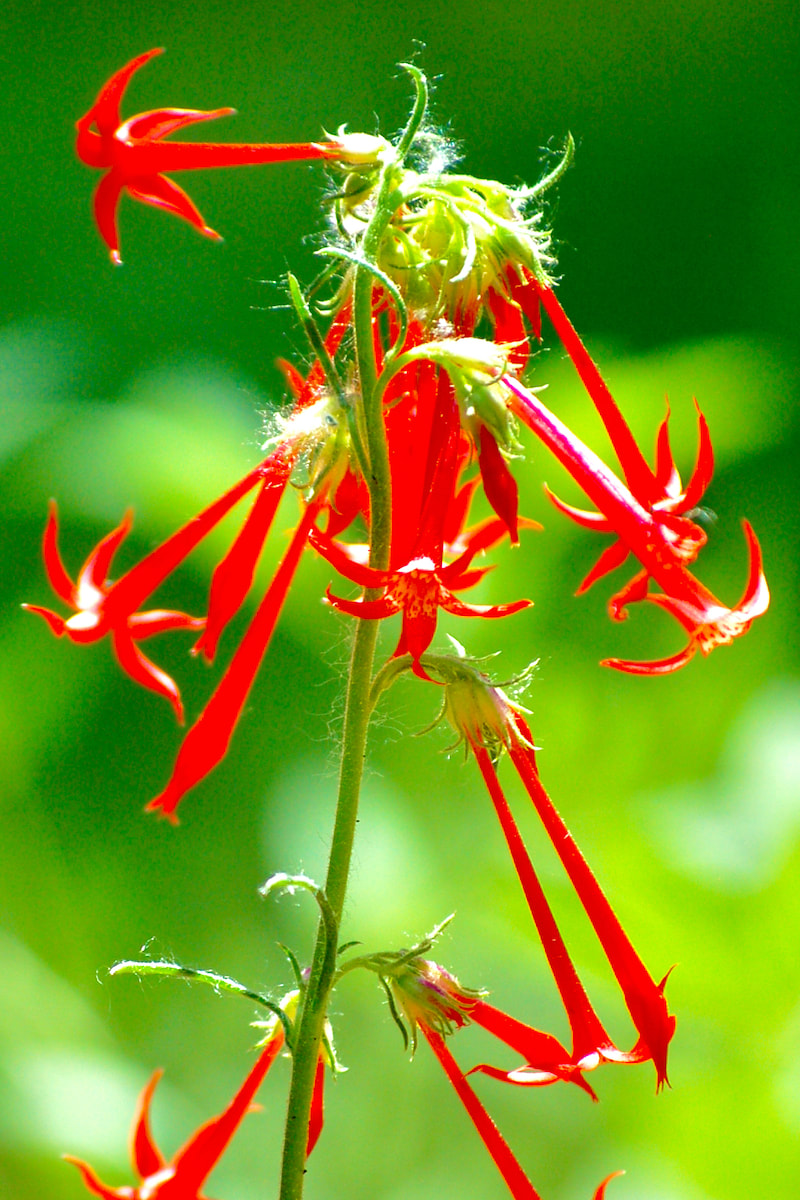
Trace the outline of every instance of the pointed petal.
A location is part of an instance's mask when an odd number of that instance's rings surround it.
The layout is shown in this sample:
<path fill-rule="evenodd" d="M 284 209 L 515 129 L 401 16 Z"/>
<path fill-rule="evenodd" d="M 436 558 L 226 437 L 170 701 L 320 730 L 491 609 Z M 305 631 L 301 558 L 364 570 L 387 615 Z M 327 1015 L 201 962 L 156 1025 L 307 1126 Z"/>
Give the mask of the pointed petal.
<path fill-rule="evenodd" d="M 600 665 L 618 670 L 622 672 L 638 675 L 663 675 L 672 673 L 680 669 L 689 662 L 696 652 L 698 647 L 695 642 L 690 642 L 685 649 L 674 655 L 663 659 L 649 662 L 640 662 L 624 660 L 614 658 L 601 660 Z"/>
<path fill-rule="evenodd" d="M 171 108 L 154 110 L 139 114 L 122 125 L 116 136 L 123 140 L 133 139 L 138 140 L 159 140 L 180 129 L 196 123 L 204 122 L 236 114 L 234 108 L 225 107 L 208 111 Z"/>
<path fill-rule="evenodd" d="M 222 240 L 220 235 L 206 224 L 202 215 L 183 189 L 165 174 L 154 174 L 126 180 L 125 187 L 133 197 L 148 205 L 160 208 L 187 221 L 203 235 L 213 240 Z"/>
<path fill-rule="evenodd" d="M 185 737 L 179 752 L 172 775 L 165 789 L 146 806 L 146 811 L 159 811 L 171 821 L 175 821 L 174 812 L 185 793 L 203 780 L 224 757 L 259 667 L 267 649 L 289 587 L 308 539 L 309 532 L 323 501 L 317 500 L 309 505 L 253 619 L 225 673 L 201 715 Z"/>
<path fill-rule="evenodd" d="M 533 606 L 533 602 L 527 599 L 522 599 L 511 603 L 494 605 L 467 605 L 448 593 L 445 593 L 441 601 L 441 607 L 453 615 L 464 617 L 480 617 L 492 619 L 501 618 L 511 615 Z"/>
<path fill-rule="evenodd" d="M 75 591 L 75 608 L 86 609 L 93 607 L 96 602 L 95 596 L 102 596 L 105 591 L 108 576 L 114 556 L 117 550 L 132 528 L 133 520 L 133 509 L 127 509 L 119 526 L 106 535 L 88 557 L 80 570 Z"/>
<path fill-rule="evenodd" d="M 58 515 L 56 502 L 51 500 L 49 505 L 48 516 L 44 532 L 42 546 L 45 569 L 49 583 L 58 598 L 71 607 L 75 607 L 74 590 L 74 585 L 63 563 L 58 547 Z"/>
<path fill-rule="evenodd" d="M 609 1175 L 601 1183 L 594 1194 L 592 1200 L 605 1200 L 606 1189 L 609 1182 L 616 1178 L 625 1174 L 624 1170 L 618 1170 Z"/>
<path fill-rule="evenodd" d="M 485 576 L 495 569 L 495 565 L 488 565 L 485 567 L 453 573 L 448 573 L 448 567 L 444 568 L 437 573 L 441 581 L 451 591 L 466 590 L 475 586 L 483 580 Z"/>
<path fill-rule="evenodd" d="M 194 618 L 180 611 L 168 610 L 151 610 L 147 612 L 134 614 L 128 619 L 127 626 L 134 640 L 142 640 L 161 633 L 182 630 L 195 630 L 202 629 L 205 624 L 205 618 Z"/>
<path fill-rule="evenodd" d="M 743 526 L 748 546 L 750 561 L 750 569 L 747 585 L 735 611 L 746 619 L 751 620 L 761 615 L 767 610 L 770 600 L 769 590 L 763 570 L 762 554 L 758 539 L 750 523 L 745 520 Z"/>
<path fill-rule="evenodd" d="M 601 532 L 612 532 L 613 528 L 611 524 L 602 513 L 579 509 L 563 501 L 555 495 L 545 482 L 543 486 L 546 495 L 553 505 L 561 512 L 583 528 Z"/>
<path fill-rule="evenodd" d="M 395 579 L 394 572 L 376 570 L 353 559 L 348 553 L 346 547 L 322 534 L 316 529 L 312 529 L 309 539 L 311 545 L 340 575 L 364 588 L 379 588 L 388 586 Z"/>
<path fill-rule="evenodd" d="M 99 233 L 108 248 L 111 260 L 117 266 L 122 262 L 119 250 L 119 238 L 117 224 L 117 211 L 123 184 L 123 177 L 117 172 L 112 170 L 102 177 L 94 193 L 93 200 L 94 219 Z"/>
<path fill-rule="evenodd" d="M 615 570 L 624 563 L 629 553 L 628 547 L 618 538 L 603 551 L 597 561 L 581 582 L 576 590 L 576 595 L 582 595 L 596 582 L 605 575 Z"/>
<path fill-rule="evenodd" d="M 512 545 L 519 544 L 518 525 L 518 489 L 517 484 L 498 446 L 495 438 L 487 428 L 483 427 L 480 432 L 480 445 L 478 456 L 485 494 L 492 508 L 507 528 Z"/>
<path fill-rule="evenodd" d="M 696 507 L 699 503 L 713 476 L 714 464 L 714 457 L 709 428 L 706 420 L 695 401 L 698 415 L 698 424 L 699 436 L 697 460 L 683 497 L 682 508 L 686 511 Z"/>
<path fill-rule="evenodd" d="M 81 1160 L 69 1155 L 63 1155 L 64 1160 L 76 1166 L 80 1172 L 87 1189 L 94 1195 L 104 1200 L 135 1200 L 135 1191 L 132 1187 L 110 1188 L 99 1180 L 90 1166 Z"/>
<path fill-rule="evenodd" d="M 400 611 L 401 606 L 390 596 L 372 601 L 366 601 L 361 599 L 349 600 L 335 596 L 327 589 L 325 600 L 331 607 L 348 615 L 362 619 L 384 619 L 394 615 Z"/>
<path fill-rule="evenodd" d="M 508 533 L 504 520 L 497 518 L 490 518 L 463 532 L 459 538 L 457 547 L 447 547 L 451 550 L 460 549 L 458 557 L 439 571 L 439 576 L 446 582 L 460 576 L 466 569 L 477 555 L 495 547 Z M 518 518 L 518 524 L 520 528 L 541 530 L 541 526 L 536 522 L 526 518 Z"/>
<path fill-rule="evenodd" d="M 176 1186 L 175 1195 L 186 1196 L 187 1200 L 194 1200 L 205 1180 L 219 1160 L 251 1105 L 253 1099 L 263 1080 L 282 1047 L 284 1039 L 283 1028 L 279 1023 L 273 1036 L 263 1049 L 244 1082 L 224 1112 L 201 1126 L 177 1153 L 173 1161 L 176 1183 L 180 1182 L 180 1190 Z"/>
<path fill-rule="evenodd" d="M 132 76 L 154 57 L 164 53 L 163 48 L 156 48 L 135 57 L 113 75 L 102 88 L 90 112 L 93 120 L 102 135 L 111 136 L 120 124 L 119 108 L 123 95 Z"/>
<path fill-rule="evenodd" d="M 22 604 L 21 606 L 24 610 L 35 613 L 44 619 L 55 636 L 60 637 L 64 635 L 66 623 L 62 617 L 48 609 L 40 606 L 28 604 Z"/>
<path fill-rule="evenodd" d="M 676 468 L 670 442 L 669 431 L 670 408 L 667 402 L 667 412 L 658 432 L 656 444 L 656 481 L 666 496 L 675 497 L 680 494 L 680 477 Z"/>
<path fill-rule="evenodd" d="M 435 635 L 437 623 L 438 609 L 435 603 L 429 607 L 423 603 L 420 607 L 414 606 L 413 616 L 408 608 L 404 608 L 403 619 L 403 634 L 405 650 L 409 653 L 416 664 L 429 647 Z"/>
<path fill-rule="evenodd" d="M 179 724 L 184 723 L 184 712 L 179 690 L 174 681 L 142 653 L 135 644 L 127 627 L 122 629 L 117 628 L 112 631 L 112 639 L 115 656 L 123 670 L 136 682 L 147 689 L 167 699 L 172 706 Z"/>
<path fill-rule="evenodd" d="M 130 1145 L 131 1160 L 141 1179 L 145 1179 L 163 1169 L 166 1164 L 152 1137 L 149 1121 L 149 1110 L 155 1088 L 163 1074 L 163 1070 L 156 1070 L 140 1095 L 131 1132 Z"/>

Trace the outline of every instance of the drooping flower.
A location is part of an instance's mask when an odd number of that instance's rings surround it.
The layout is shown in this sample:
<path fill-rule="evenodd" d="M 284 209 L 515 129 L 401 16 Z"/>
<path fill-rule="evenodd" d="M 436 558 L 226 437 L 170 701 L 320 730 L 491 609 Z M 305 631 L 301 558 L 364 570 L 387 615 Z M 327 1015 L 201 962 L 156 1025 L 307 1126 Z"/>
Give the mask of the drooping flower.
<path fill-rule="evenodd" d="M 618 540 L 613 551 L 619 561 L 602 562 L 583 583 L 583 589 L 630 553 L 638 559 L 643 569 L 610 603 L 610 612 L 617 619 L 625 619 L 627 603 L 646 599 L 670 611 L 689 633 L 688 646 L 677 654 L 655 662 L 639 663 L 616 659 L 606 659 L 602 664 L 637 674 L 664 674 L 682 667 L 698 650 L 705 655 L 746 632 L 755 618 L 765 613 L 770 600 L 758 541 L 748 521 L 743 523 L 750 558 L 749 575 L 742 597 L 734 609 L 724 605 L 690 573 L 686 566 L 687 544 L 669 511 L 655 501 L 650 512 L 596 455 L 544 405 L 536 394 L 507 374 L 500 385 L 507 391 L 512 411 L 525 423 L 570 473 L 602 515 L 602 528 L 616 532 Z M 701 433 L 701 453 L 690 488 L 699 488 L 710 466 L 710 443 L 703 449 L 704 437 Z M 651 579 L 661 587 L 663 593 L 652 593 L 648 590 Z M 662 450 L 663 474 L 666 478 L 666 452 Z"/>
<path fill-rule="evenodd" d="M 77 122 L 77 155 L 85 165 L 106 171 L 94 195 L 94 213 L 97 227 L 108 248 L 112 262 L 120 264 L 117 210 L 122 191 L 142 202 L 181 217 L 209 239 L 220 240 L 219 235 L 207 225 L 188 195 L 164 172 L 336 157 L 341 151 L 341 143 L 253 144 L 184 143 L 163 140 L 170 134 L 190 125 L 234 114 L 230 107 L 207 111 L 167 108 L 141 113 L 122 121 L 119 109 L 126 88 L 134 73 L 164 50 L 157 48 L 139 55 L 116 72 L 102 88 L 90 110 Z"/>
<path fill-rule="evenodd" d="M 153 1139 L 150 1129 L 149 1112 L 154 1090 L 163 1072 L 156 1071 L 140 1096 L 131 1133 L 130 1144 L 132 1164 L 140 1179 L 139 1185 L 113 1188 L 101 1182 L 87 1163 L 67 1154 L 66 1159 L 77 1167 L 89 1192 L 103 1200 L 204 1200 L 201 1190 L 206 1180 L 222 1156 L 242 1120 L 250 1109 L 257 1091 L 284 1043 L 283 1025 L 275 1021 L 274 1030 L 244 1082 L 224 1112 L 204 1124 L 188 1139 L 168 1163 Z M 319 1105 L 314 1120 L 320 1123 Z"/>
<path fill-rule="evenodd" d="M 570 1024 L 574 1048 L 567 1061 L 582 1069 L 590 1069 L 601 1061 L 632 1064 L 653 1060 L 659 1089 L 667 1080 L 667 1050 L 675 1029 L 675 1018 L 669 1014 L 664 996 L 666 977 L 656 985 L 621 925 L 603 891 L 569 831 L 540 782 L 531 732 L 520 709 L 465 659 L 446 663 L 444 714 L 473 753 L 495 809 Z M 583 906 L 619 984 L 639 1038 L 631 1051 L 621 1051 L 612 1041 L 598 1017 L 577 974 L 498 779 L 496 764 L 503 750 L 508 753 Z M 526 1081 L 520 1072 L 500 1073 L 490 1069 L 489 1073 L 517 1083 Z"/>
<path fill-rule="evenodd" d="M 525 1056 L 531 1062 L 529 1083 L 544 1085 L 563 1079 L 576 1083 L 594 1096 L 582 1077 L 582 1069 L 568 1062 L 567 1052 L 554 1037 L 525 1025 L 485 1002 L 479 993 L 462 987 L 451 974 L 438 964 L 413 958 L 390 976 L 392 991 L 414 1031 L 420 1030 L 440 1063 L 515 1200 L 542 1200 L 451 1052 L 444 1039 L 471 1022 L 476 1023 Z M 602 1200 L 611 1175 L 594 1192 L 593 1200 Z"/>

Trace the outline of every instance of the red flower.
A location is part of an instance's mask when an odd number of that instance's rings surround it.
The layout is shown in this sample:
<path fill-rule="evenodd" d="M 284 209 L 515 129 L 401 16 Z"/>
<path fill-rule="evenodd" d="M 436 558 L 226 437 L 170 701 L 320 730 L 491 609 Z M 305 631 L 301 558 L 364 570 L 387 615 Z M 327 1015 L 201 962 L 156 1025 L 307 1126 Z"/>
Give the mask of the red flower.
<path fill-rule="evenodd" d="M 458 1065 L 446 1044 L 442 1035 L 421 1023 L 422 1032 L 453 1086 L 486 1148 L 502 1176 L 514 1200 L 541 1200 L 540 1195 L 533 1186 L 499 1130 Z M 606 1177 L 593 1194 L 592 1200 L 604 1200 L 608 1183 L 624 1172 L 618 1171 Z"/>
<path fill-rule="evenodd" d="M 178 754 L 171 778 L 163 791 L 147 805 L 147 811 L 157 811 L 176 824 L 175 809 L 186 792 L 197 785 L 224 757 L 259 667 L 267 649 L 290 585 L 309 537 L 309 532 L 323 504 L 322 499 L 317 499 L 308 506 L 285 555 L 238 648 L 207 705 L 185 737 Z"/>
<path fill-rule="evenodd" d="M 422 554 L 395 571 L 379 571 L 354 561 L 343 547 L 318 533 L 313 533 L 311 539 L 315 549 L 343 575 L 363 587 L 384 589 L 384 595 L 378 600 L 363 599 L 347 600 L 327 593 L 327 601 L 337 610 L 362 619 L 381 619 L 403 612 L 402 634 L 393 655 L 411 654 L 414 673 L 425 679 L 430 679 L 420 663 L 420 657 L 428 648 L 435 634 L 439 607 L 456 616 L 495 618 L 510 615 L 530 606 L 531 601 L 525 599 L 502 605 L 467 605 L 452 594 L 476 585 L 490 568 L 470 568 L 479 547 L 469 548 L 453 562 L 446 565 Z M 497 535 L 502 536 L 502 526 Z"/>
<path fill-rule="evenodd" d="M 284 1041 L 283 1026 L 277 1022 L 275 1030 L 240 1088 L 224 1112 L 201 1126 L 167 1164 L 153 1139 L 149 1125 L 149 1108 L 155 1088 L 162 1073 L 157 1070 L 141 1094 L 132 1128 L 130 1144 L 132 1163 L 141 1180 L 137 1187 L 112 1188 L 102 1183 L 86 1163 L 71 1156 L 64 1157 L 77 1166 L 89 1191 L 102 1200 L 204 1200 L 201 1190 L 207 1178 L 222 1156 L 243 1118 L 251 1108 L 253 1099 L 265 1076 L 281 1049 Z M 315 1088 L 316 1103 L 313 1118 L 316 1126 L 321 1123 L 321 1094 L 318 1098 Z M 309 1154 L 312 1146 L 309 1138 Z"/>
<path fill-rule="evenodd" d="M 727 608 L 688 571 L 685 527 L 692 524 L 679 516 L 688 497 L 692 501 L 711 468 L 711 449 L 701 425 L 701 448 L 697 467 L 687 491 L 675 497 L 668 493 L 666 438 L 662 435 L 661 465 L 652 487 L 661 490 L 661 501 L 650 499 L 650 512 L 588 447 L 542 404 L 537 395 L 506 374 L 502 381 L 509 394 L 512 411 L 527 425 L 565 467 L 601 513 L 602 528 L 615 531 L 619 540 L 612 548 L 611 562 L 602 560 L 582 585 L 583 589 L 631 552 L 644 568 L 610 603 L 611 616 L 624 620 L 627 603 L 646 599 L 670 611 L 690 634 L 685 650 L 657 662 L 639 663 L 615 659 L 604 660 L 603 664 L 633 673 L 664 674 L 682 667 L 698 650 L 706 656 L 717 645 L 727 644 L 748 630 L 752 620 L 766 611 L 770 596 L 763 571 L 759 544 L 749 523 L 743 522 L 750 556 L 750 574 L 742 597 L 735 609 Z M 651 578 L 663 589 L 663 594 L 648 593 Z M 630 473 L 634 471 L 626 451 L 621 452 Z M 669 504 L 675 502 L 676 508 L 670 513 Z"/>
<path fill-rule="evenodd" d="M 597 1066 L 600 1061 L 637 1063 L 653 1059 L 659 1088 L 667 1081 L 666 1064 L 668 1046 L 675 1030 L 675 1019 L 668 1012 L 664 996 L 665 978 L 659 985 L 653 981 L 620 924 L 607 899 L 566 826 L 547 795 L 539 779 L 532 736 L 519 708 L 466 661 L 450 662 L 446 675 L 444 714 L 472 751 L 493 803 L 552 972 L 570 1022 L 574 1050 L 562 1062 L 583 1070 Z M 497 776 L 496 763 L 502 751 L 507 751 L 590 920 L 620 986 L 639 1037 L 631 1052 L 620 1051 L 612 1042 L 595 1011 L 578 976 L 513 817 Z M 525 1069 L 509 1073 L 489 1069 L 488 1073 L 515 1083 L 526 1082 Z M 527 1082 L 540 1082 L 533 1076 Z"/>
<path fill-rule="evenodd" d="M 414 673 L 425 679 L 429 678 L 419 662 L 434 637 L 440 608 L 456 616 L 498 618 L 510 615 L 530 606 L 528 599 L 500 605 L 467 605 L 453 593 L 475 586 L 491 568 L 472 568 L 474 557 L 500 540 L 508 530 L 505 518 L 492 519 L 470 531 L 462 530 L 474 485 L 455 486 L 464 458 L 461 432 L 452 388 L 444 375 L 436 377 L 429 363 L 415 364 L 416 384 L 386 415 L 392 478 L 392 564 L 390 570 L 378 570 L 365 564 L 365 547 L 342 545 L 314 530 L 310 538 L 315 549 L 344 577 L 367 589 L 382 590 L 382 597 L 347 600 L 327 593 L 328 602 L 338 610 L 362 619 L 382 619 L 402 612 L 402 631 L 394 655 L 411 654 Z M 457 542 L 459 551 L 455 560 L 445 565 L 444 553 Z M 419 426 L 427 424 L 428 442 Z M 406 561 L 400 555 L 410 553 Z"/>
<path fill-rule="evenodd" d="M 582 1078 L 582 1067 L 570 1062 L 565 1048 L 553 1037 L 518 1021 L 483 1001 L 481 994 L 465 988 L 443 967 L 427 960 L 416 958 L 406 962 L 388 976 L 399 1004 L 409 1021 L 416 1041 L 416 1029 L 420 1029 L 450 1080 L 515 1200 L 540 1200 L 539 1196 L 446 1045 L 445 1038 L 473 1021 L 522 1054 L 534 1065 L 522 1069 L 529 1072 L 528 1078 L 511 1081 L 545 1085 L 561 1079 L 577 1083 L 594 1098 L 594 1093 Z M 594 1193 L 593 1200 L 602 1200 L 606 1185 L 613 1176 L 609 1176 Z M 505 1078 L 504 1074 L 481 1066 L 473 1069 Z"/>
<path fill-rule="evenodd" d="M 94 195 L 94 211 L 96 224 L 114 263 L 121 263 L 116 215 L 122 190 L 143 203 L 164 209 L 187 221 L 206 237 L 219 240 L 219 235 L 206 225 L 198 210 L 183 190 L 163 172 L 335 157 L 339 150 L 338 143 L 267 144 L 232 144 L 164 142 L 167 135 L 192 124 L 230 115 L 236 111 L 230 108 L 205 111 L 168 108 L 141 113 L 122 122 L 119 110 L 124 91 L 135 72 L 163 50 L 154 49 L 136 57 L 114 74 L 101 90 L 93 106 L 77 123 L 77 155 L 85 165 L 106 171 Z"/>
<path fill-rule="evenodd" d="M 653 1059 L 659 1089 L 667 1080 L 667 1049 L 675 1029 L 675 1018 L 669 1014 L 664 997 L 665 978 L 657 985 L 645 968 L 576 843 L 540 783 L 528 728 L 518 715 L 510 718 L 519 727 L 509 746 L 510 755 L 598 937 L 622 991 L 639 1039 L 630 1052 L 620 1051 L 610 1039 L 594 1009 L 577 974 L 502 791 L 490 756 L 485 747 L 470 743 L 490 793 L 545 952 L 568 1015 L 573 1038 L 572 1063 L 587 1070 L 601 1062 L 638 1063 Z M 510 1082 L 525 1082 L 516 1071 Z"/>
<path fill-rule="evenodd" d="M 58 551 L 58 523 L 56 506 L 52 502 L 43 540 L 43 555 L 48 579 L 57 596 L 76 611 L 67 619 L 42 606 L 26 605 L 22 606 L 43 617 L 57 636 L 66 636 L 75 643 L 86 644 L 110 635 L 116 657 L 125 671 L 138 683 L 169 700 L 179 721 L 183 723 L 183 707 L 176 683 L 142 653 L 137 644 L 140 640 L 168 630 L 202 628 L 206 621 L 168 610 L 138 612 L 138 608 L 251 489 L 269 482 L 285 470 L 285 453 L 273 455 L 159 546 L 113 584 L 108 578 L 113 558 L 132 525 L 132 516 L 129 512 L 118 527 L 105 537 L 88 557 L 73 584 Z M 219 618 L 213 613 L 215 634 Z"/>

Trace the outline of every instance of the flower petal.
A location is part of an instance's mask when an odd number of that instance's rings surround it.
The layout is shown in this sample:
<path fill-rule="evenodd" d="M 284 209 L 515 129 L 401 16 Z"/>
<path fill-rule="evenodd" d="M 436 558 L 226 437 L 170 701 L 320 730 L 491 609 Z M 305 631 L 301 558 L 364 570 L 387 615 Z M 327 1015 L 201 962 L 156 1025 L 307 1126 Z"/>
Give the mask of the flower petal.
<path fill-rule="evenodd" d="M 155 174 L 148 176 L 139 176 L 134 180 L 126 180 L 125 187 L 134 198 L 148 205 L 160 208 L 187 221 L 203 235 L 213 240 L 222 240 L 220 235 L 206 224 L 204 219 L 185 191 L 168 176 L 161 174 Z"/>
<path fill-rule="evenodd" d="M 115 628 L 112 632 L 112 641 L 115 655 L 122 669 L 136 682 L 147 689 L 167 699 L 172 706 L 179 724 L 184 724 L 184 712 L 179 690 L 173 679 L 143 654 L 136 645 L 128 628 Z"/>
<path fill-rule="evenodd" d="M 71 607 L 75 607 L 74 595 L 75 587 L 65 567 L 58 548 L 58 514 L 56 502 L 52 499 L 49 505 L 48 516 L 44 532 L 42 545 L 45 568 L 48 580 L 57 597 Z"/>
<path fill-rule="evenodd" d="M 104 1200 L 136 1200 L 136 1193 L 132 1187 L 110 1188 L 99 1180 L 90 1166 L 81 1160 L 70 1155 L 63 1155 L 64 1160 L 76 1166 L 82 1175 L 85 1185 L 92 1194 Z"/>
<path fill-rule="evenodd" d="M 138 1102 L 131 1133 L 130 1146 L 131 1159 L 134 1167 L 143 1180 L 163 1169 L 166 1164 L 152 1137 L 149 1121 L 149 1110 L 155 1088 L 163 1074 L 163 1070 L 156 1070 L 140 1095 Z"/>

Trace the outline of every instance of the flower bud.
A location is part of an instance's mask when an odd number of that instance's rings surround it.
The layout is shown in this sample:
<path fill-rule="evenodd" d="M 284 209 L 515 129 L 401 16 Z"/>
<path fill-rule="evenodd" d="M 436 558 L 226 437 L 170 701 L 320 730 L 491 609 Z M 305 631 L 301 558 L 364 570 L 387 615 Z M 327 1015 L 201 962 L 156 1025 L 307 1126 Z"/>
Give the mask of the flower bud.
<path fill-rule="evenodd" d="M 404 963 L 387 975 L 398 1004 L 407 1018 L 414 1034 L 419 1024 L 446 1037 L 470 1022 L 470 1011 L 481 998 L 482 992 L 464 988 L 455 977 L 444 968 L 430 960 L 417 958 Z"/>

